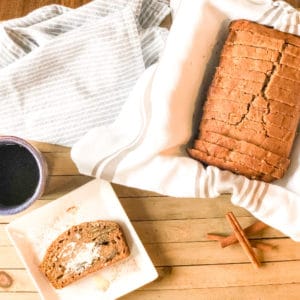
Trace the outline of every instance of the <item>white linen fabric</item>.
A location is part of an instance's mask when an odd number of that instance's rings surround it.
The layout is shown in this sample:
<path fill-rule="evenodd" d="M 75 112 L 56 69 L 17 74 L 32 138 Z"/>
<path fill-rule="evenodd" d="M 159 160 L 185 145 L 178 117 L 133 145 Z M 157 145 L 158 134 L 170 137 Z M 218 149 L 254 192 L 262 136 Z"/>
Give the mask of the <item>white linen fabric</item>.
<path fill-rule="evenodd" d="M 76 9 L 72 9 L 56 5 L 45 6 L 24 17 L 0 23 L 0 132 L 4 134 L 17 135 L 30 139 L 71 146 L 91 128 L 114 122 L 137 79 L 148 66 L 156 62 L 164 46 L 168 30 L 157 26 L 171 12 L 166 0 L 119 0 L 115 1 L 97 0 Z"/>
<path fill-rule="evenodd" d="M 233 19 L 244 18 L 262 23 L 284 31 L 299 34 L 300 17 L 298 12 L 283 1 L 231 0 L 200 0 L 176 1 L 175 19 L 165 45 L 166 31 L 156 27 L 169 11 L 165 1 L 121 1 L 97 0 L 74 11 L 60 6 L 53 6 L 42 8 L 23 18 L 1 23 L 0 42 L 0 99 L 1 103 L 0 122 L 0 132 L 53 143 L 72 146 L 72 157 L 81 173 L 103 178 L 109 181 L 179 197 L 215 197 L 223 193 L 232 193 L 232 203 L 243 207 L 259 219 L 280 230 L 295 240 L 300 241 L 300 186 L 299 135 L 297 137 L 288 174 L 280 181 L 270 184 L 252 180 L 211 166 L 206 168 L 199 162 L 187 156 L 185 149 L 191 138 L 195 125 L 199 120 L 192 121 L 195 110 L 203 101 L 228 24 Z M 163 54 L 158 62 L 158 57 L 164 47 Z"/>

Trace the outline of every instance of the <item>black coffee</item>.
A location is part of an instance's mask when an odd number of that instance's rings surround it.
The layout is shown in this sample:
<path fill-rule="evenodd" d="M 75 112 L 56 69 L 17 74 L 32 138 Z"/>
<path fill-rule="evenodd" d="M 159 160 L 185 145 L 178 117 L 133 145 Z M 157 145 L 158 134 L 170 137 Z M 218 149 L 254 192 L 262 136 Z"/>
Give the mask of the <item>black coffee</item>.
<path fill-rule="evenodd" d="M 16 144 L 8 144 L 4 145 L 0 145 L 0 206 L 15 206 L 21 204 L 33 195 L 39 182 L 39 171 L 37 163 L 32 154 L 25 148 Z"/>

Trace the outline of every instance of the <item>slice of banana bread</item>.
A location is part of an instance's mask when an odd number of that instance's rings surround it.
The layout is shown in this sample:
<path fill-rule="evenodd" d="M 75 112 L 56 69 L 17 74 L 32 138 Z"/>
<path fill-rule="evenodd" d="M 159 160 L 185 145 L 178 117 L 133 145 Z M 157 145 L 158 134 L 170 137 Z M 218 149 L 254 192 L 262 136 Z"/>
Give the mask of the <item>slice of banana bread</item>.
<path fill-rule="evenodd" d="M 40 265 L 40 269 L 55 288 L 62 288 L 85 276 L 90 273 L 97 271 L 129 256 L 129 249 L 120 226 L 116 222 L 99 220 L 98 221 L 88 222 L 73 226 L 56 238 L 49 247 Z"/>

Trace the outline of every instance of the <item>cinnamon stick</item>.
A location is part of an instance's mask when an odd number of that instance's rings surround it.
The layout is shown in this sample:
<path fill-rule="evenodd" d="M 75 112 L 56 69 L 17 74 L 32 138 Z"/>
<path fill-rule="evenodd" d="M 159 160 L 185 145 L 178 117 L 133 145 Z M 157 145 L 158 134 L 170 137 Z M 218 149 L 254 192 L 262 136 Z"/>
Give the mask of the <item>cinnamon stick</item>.
<path fill-rule="evenodd" d="M 228 237 L 224 236 L 221 235 L 208 233 L 207 235 L 207 239 L 210 240 L 219 241 L 221 244 L 223 240 L 227 238 Z"/>
<path fill-rule="evenodd" d="M 268 227 L 269 226 L 260 221 L 257 221 L 244 229 L 244 231 L 247 236 L 255 234 L 259 232 Z M 224 248 L 228 246 L 238 242 L 238 240 L 235 234 L 234 233 L 229 236 L 228 236 L 220 241 L 221 247 Z"/>
<path fill-rule="evenodd" d="M 272 250 L 276 248 L 276 246 L 268 243 L 260 242 L 252 241 L 250 242 L 252 247 L 255 248 L 256 248 L 260 250 L 265 251 L 267 252 Z"/>
<path fill-rule="evenodd" d="M 249 240 L 250 243 L 253 248 L 255 248 L 259 249 L 263 251 L 269 251 L 274 249 L 275 247 L 275 246 L 268 243 L 267 243 L 256 241 Z M 228 237 L 232 237 L 230 236 L 224 236 L 216 234 L 210 234 L 212 233 L 207 234 L 207 240 L 219 241 L 222 246 L 222 243 L 225 239 L 226 241 Z M 226 246 L 225 247 L 229 246 L 239 241 L 235 238 L 234 242 L 229 244 L 227 244 L 227 240 L 226 242 Z"/>
<path fill-rule="evenodd" d="M 254 251 L 251 246 L 249 241 L 246 236 L 244 231 L 243 230 L 232 212 L 230 212 L 226 214 L 226 218 L 230 224 L 241 246 L 249 259 L 253 265 L 258 269 L 261 265 Z"/>

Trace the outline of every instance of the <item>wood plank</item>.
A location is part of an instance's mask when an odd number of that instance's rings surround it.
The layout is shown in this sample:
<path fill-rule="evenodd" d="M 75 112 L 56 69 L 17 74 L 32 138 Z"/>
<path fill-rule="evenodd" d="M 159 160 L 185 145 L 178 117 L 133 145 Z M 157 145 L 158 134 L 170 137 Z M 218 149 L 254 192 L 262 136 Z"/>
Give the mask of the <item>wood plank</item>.
<path fill-rule="evenodd" d="M 79 175 L 79 173 L 74 163 L 71 159 L 70 154 L 69 152 L 55 153 L 57 152 L 48 152 L 43 154 L 46 160 L 48 167 L 49 175 Z"/>
<path fill-rule="evenodd" d="M 0 224 L 0 246 L 11 246 L 11 243 L 8 237 L 4 227 L 5 227 L 6 224 Z"/>
<path fill-rule="evenodd" d="M 230 202 L 229 196 L 224 195 L 217 199 L 202 199 L 182 198 L 160 197 L 126 198 L 120 198 L 120 201 L 129 217 L 133 221 L 137 221 L 177 219 L 216 218 L 223 218 L 227 211 L 234 211 L 237 217 L 250 216 L 250 213 L 242 208 L 236 207 Z M 57 180 L 55 175 L 49 178 L 49 186 L 46 191 L 41 200 L 37 200 L 34 204 L 24 211 L 14 215 L 0 216 L 0 223 L 8 223 L 22 215 L 26 214 L 31 211 L 44 205 L 62 196 L 90 180 L 90 178 L 82 176 L 61 176 Z M 63 177 L 66 177 L 64 181 Z"/>
<path fill-rule="evenodd" d="M 19 213 L 12 215 L 0 215 L 0 223 L 9 223 L 14 220 L 20 217 L 21 216 L 26 214 L 32 211 L 45 205 L 50 202 L 52 201 L 50 200 L 37 200 L 37 201 L 30 206 L 30 207 L 23 211 Z M 0 243 L 1 245 L 1 241 Z"/>
<path fill-rule="evenodd" d="M 182 198 L 160 197 L 126 198 L 120 198 L 120 201 L 131 221 L 137 221 L 178 219 L 215 218 L 223 218 L 227 211 L 234 211 L 237 217 L 248 216 L 251 214 L 242 208 L 236 207 L 230 202 L 229 196 L 225 195 L 217 199 L 200 199 Z M 22 215 L 26 214 L 31 211 L 44 205 L 60 197 L 78 187 L 91 179 L 87 177 L 73 176 L 66 176 L 66 180 L 60 179 L 65 176 L 62 176 L 55 182 L 50 183 L 55 188 L 49 187 L 49 192 L 44 195 L 41 200 L 37 200 L 34 204 L 24 211 L 15 215 L 0 216 L 0 223 L 8 223 Z M 56 181 L 55 176 L 50 177 L 50 181 Z"/>
<path fill-rule="evenodd" d="M 298 300 L 300 293 L 300 284 L 294 283 L 296 284 L 276 285 L 272 284 L 272 285 L 247 286 L 223 288 L 195 289 L 173 290 L 141 290 L 135 291 L 121 298 L 123 300 L 158 300 L 156 299 L 165 300 L 178 300 L 187 299 L 191 300 L 208 299 L 220 299 L 221 294 L 223 300 L 229 299 L 227 300 L 239 299 L 237 295 L 243 295 L 243 300 L 263 299 L 282 300 L 280 299 Z M 2 297 L 6 300 L 40 300 L 38 293 L 31 292 L 27 293 L 17 292 L 18 293 L 8 292 L 0 292 L 0 299 Z"/>
<path fill-rule="evenodd" d="M 120 201 L 129 217 L 133 221 L 159 220 L 174 219 L 217 218 L 223 218 L 227 211 L 234 211 L 237 217 L 247 216 L 251 216 L 249 212 L 242 208 L 237 207 L 232 204 L 230 200 L 230 195 L 223 195 L 216 199 L 174 198 L 165 196 L 143 197 L 120 197 Z M 0 216 L 0 223 L 8 223 L 22 215 L 23 215 L 50 202 L 50 200 L 56 199 L 77 188 L 91 180 L 91 177 L 77 175 L 79 176 L 49 176 L 45 192 L 41 199 L 36 201 L 33 205 L 26 210 L 16 215 Z"/>
<path fill-rule="evenodd" d="M 92 178 L 84 175 L 60 175 L 56 176 L 49 176 L 47 182 L 44 194 L 42 197 L 43 200 L 55 199 L 62 196 L 67 193 L 85 184 L 91 180 L 92 180 Z"/>
<path fill-rule="evenodd" d="M 112 186 L 116 193 L 119 197 L 151 197 L 160 196 L 162 195 L 155 192 L 139 189 L 137 188 L 129 187 L 122 185 L 114 183 L 112 183 Z"/>
<path fill-rule="evenodd" d="M 78 174 L 76 175 L 53 175 L 48 177 L 48 181 L 47 183 L 45 192 L 43 196 L 44 199 L 51 199 L 59 197 L 63 194 L 72 190 L 84 184 L 93 179 L 93 177 L 86 176 L 84 175 Z M 142 190 L 113 183 L 112 182 L 112 186 L 118 197 L 130 198 L 145 197 L 157 197 L 162 195 L 154 192 Z"/>
<path fill-rule="evenodd" d="M 37 292 L 1 292 L 0 290 L 0 299 L 7 300 L 42 300 Z"/>
<path fill-rule="evenodd" d="M 0 288 L 1 291 L 8 292 L 20 292 L 18 291 L 25 292 L 36 292 L 36 289 L 32 280 L 28 273 L 25 269 L 1 269 L 6 272 L 12 277 L 13 281 L 13 285 L 8 288 Z M 1 297 L 1 292 L 0 295 Z"/>
<path fill-rule="evenodd" d="M 284 0 L 296 8 L 300 8 L 300 1 L 298 0 Z"/>
<path fill-rule="evenodd" d="M 70 153 L 70 147 L 63 146 L 54 144 L 47 143 L 30 140 L 28 140 L 29 143 L 35 147 L 41 152 L 44 153 L 51 152 L 62 153 L 60 152 L 66 153 Z"/>
<path fill-rule="evenodd" d="M 243 263 L 248 263 L 249 261 L 239 244 L 236 244 L 226 248 L 222 248 L 217 242 L 187 242 L 183 243 L 165 243 L 145 244 L 145 247 L 151 258 L 155 266 L 176 266 L 220 264 Z M 259 250 L 256 250 L 258 257 L 261 262 L 300 260 L 300 243 L 297 243 L 287 238 L 280 238 L 276 239 L 254 239 L 254 241 L 260 241 L 274 245 L 276 248 L 267 252 L 263 252 Z"/>
<path fill-rule="evenodd" d="M 92 177 L 87 176 L 79 174 L 75 175 L 67 175 L 61 174 L 63 175 L 59 175 L 49 176 L 45 192 L 43 198 L 47 199 L 51 199 L 59 197 L 63 194 L 76 188 L 84 184 L 93 179 Z M 118 197 L 124 197 L 128 198 L 130 197 L 134 198 L 139 197 L 152 197 L 161 196 L 160 194 L 150 191 L 145 191 L 140 189 L 134 188 L 112 183 L 112 186 Z"/>
<path fill-rule="evenodd" d="M 153 282 L 141 288 L 141 290 L 176 290 L 189 289 L 246 286 L 250 284 L 254 286 L 259 285 L 285 284 L 300 283 L 300 278 L 297 274 L 300 267 L 300 261 L 292 261 L 288 262 L 272 262 L 263 264 L 263 267 L 258 270 L 253 268 L 250 263 L 240 264 L 209 265 L 193 266 L 184 266 L 158 267 L 159 278 Z M 11 275 L 14 280 L 14 284 L 5 291 L 34 292 L 35 288 L 26 270 L 22 269 L 3 269 Z"/>
<path fill-rule="evenodd" d="M 158 300 L 156 299 L 165 300 L 179 300 L 186 299 L 190 300 L 209 299 L 236 300 L 244 299 L 245 300 L 261 299 L 270 300 L 268 299 L 277 300 L 287 299 L 292 300 L 298 300 L 300 293 L 300 283 L 291 284 L 273 284 L 254 286 L 246 286 L 222 288 L 187 289 L 179 290 L 145 290 L 141 291 L 141 290 L 133 292 L 121 298 L 123 300 Z"/>
<path fill-rule="evenodd" d="M 159 279 L 142 288 L 144 290 L 180 289 L 203 288 L 241 286 L 254 285 L 283 284 L 300 283 L 299 269 L 300 267 L 300 261 L 292 261 L 288 262 L 274 262 L 266 263 L 259 269 L 254 269 L 251 263 L 243 264 L 206 265 L 198 266 L 164 267 L 157 268 L 159 275 Z"/>
<path fill-rule="evenodd" d="M 243 295 L 243 300 L 263 299 L 282 300 L 280 299 L 298 300 L 300 293 L 300 284 L 294 283 L 296 284 L 285 284 L 287 285 L 276 284 L 253 286 L 247 286 L 223 288 L 188 289 L 178 290 L 137 290 L 119 299 L 125 300 L 158 300 L 156 299 L 165 300 L 178 300 L 187 299 L 191 300 L 208 299 L 220 299 L 220 295 L 222 295 L 222 300 L 227 300 L 240 299 L 238 295 Z M 7 300 L 40 300 L 38 293 L 30 292 L 25 293 L 23 292 L 0 292 L 0 298 Z"/>
<path fill-rule="evenodd" d="M 152 260 L 155 266 L 177 266 L 219 264 L 244 263 L 248 263 L 248 260 L 241 248 L 238 244 L 222 249 L 217 242 L 186 242 L 184 243 L 166 243 L 144 244 L 144 245 Z M 256 251 L 261 262 L 300 260 L 300 243 L 297 243 L 287 238 L 281 238 L 277 239 L 259 240 L 276 246 L 276 249 L 268 252 Z M 18 268 L 23 268 L 24 266 L 17 254 L 15 249 L 11 246 L 0 246 L 0 266 L 7 269 Z"/>
<path fill-rule="evenodd" d="M 230 195 L 223 195 L 215 199 L 205 198 L 202 199 L 198 198 L 175 198 L 163 196 L 151 197 L 127 198 L 119 198 L 130 219 L 135 221 L 152 220 L 175 219 L 184 219 L 207 218 L 223 218 L 227 212 L 233 210 L 237 217 L 244 216 L 252 216 L 249 212 L 242 208 L 233 205 L 230 200 Z"/>
<path fill-rule="evenodd" d="M 143 243 L 160 243 L 183 242 L 207 241 L 206 234 L 212 232 L 217 233 L 228 234 L 232 232 L 225 218 L 213 218 L 211 219 L 198 219 L 176 220 L 145 221 L 134 221 L 132 223 Z M 257 235 L 253 236 L 253 238 L 273 238 L 284 237 L 284 235 L 275 229 L 269 228 Z M 0 246 L 5 246 L 10 245 L 4 228 L 6 224 L 0 224 Z M 252 217 L 240 217 L 239 221 L 243 227 L 245 227 L 251 224 L 256 220 Z"/>
<path fill-rule="evenodd" d="M 224 217 L 223 218 L 199 219 L 177 220 L 147 221 L 133 222 L 133 226 L 134 226 L 143 243 L 158 243 L 163 242 L 167 243 L 174 242 L 184 242 L 207 241 L 206 234 L 209 233 L 219 233 L 227 235 L 227 234 L 231 233 L 231 229 Z M 283 237 L 283 234 L 274 229 L 269 228 L 252 238 L 272 238 Z M 252 217 L 240 217 L 239 221 L 242 227 L 248 226 L 256 220 Z"/>

